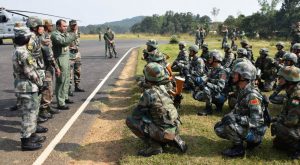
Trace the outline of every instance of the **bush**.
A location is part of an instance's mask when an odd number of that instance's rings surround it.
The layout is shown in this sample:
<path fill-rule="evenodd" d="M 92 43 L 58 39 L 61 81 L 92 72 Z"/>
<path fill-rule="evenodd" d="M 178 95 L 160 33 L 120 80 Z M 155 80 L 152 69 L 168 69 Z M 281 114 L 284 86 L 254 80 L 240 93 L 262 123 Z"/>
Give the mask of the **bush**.
<path fill-rule="evenodd" d="M 176 35 L 172 35 L 169 42 L 171 44 L 178 44 L 179 43 L 179 39 L 177 38 L 180 38 Z"/>

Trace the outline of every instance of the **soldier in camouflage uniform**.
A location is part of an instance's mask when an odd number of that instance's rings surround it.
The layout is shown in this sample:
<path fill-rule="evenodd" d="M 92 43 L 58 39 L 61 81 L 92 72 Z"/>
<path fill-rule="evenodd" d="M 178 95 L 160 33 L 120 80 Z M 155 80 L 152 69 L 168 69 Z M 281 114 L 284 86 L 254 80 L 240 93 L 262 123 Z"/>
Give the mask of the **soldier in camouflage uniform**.
<path fill-rule="evenodd" d="M 273 58 L 269 57 L 269 51 L 267 48 L 263 48 L 259 50 L 260 58 L 259 56 L 255 63 L 255 67 L 260 69 L 261 71 L 261 76 L 260 78 L 265 81 L 263 82 L 262 83 L 259 79 L 259 83 L 258 85 L 261 90 L 265 92 L 269 92 L 269 91 L 273 90 L 276 80 L 276 75 L 277 71 L 276 64 Z"/>
<path fill-rule="evenodd" d="M 294 54 L 295 53 L 297 55 L 297 59 L 298 59 L 296 64 L 294 65 L 299 68 L 300 68 L 300 43 L 295 43 L 292 48 Z"/>
<path fill-rule="evenodd" d="M 288 67 L 281 68 L 278 73 L 279 79 L 278 78 L 279 85 L 285 89 L 287 96 L 284 101 L 284 105 L 281 113 L 278 117 L 273 119 L 274 121 L 271 127 L 271 134 L 276 137 L 273 141 L 273 146 L 278 149 L 289 152 L 291 152 L 291 159 L 300 159 L 300 69 L 294 66 L 286 66 Z"/>
<path fill-rule="evenodd" d="M 74 79 L 75 88 L 74 92 L 84 92 L 86 91 L 79 86 L 81 74 L 81 55 L 79 51 L 79 33 L 77 33 L 77 39 L 71 43 L 69 47 L 70 53 L 69 52 L 70 60 L 70 80 L 69 93 L 68 91 L 69 96 L 73 96 L 74 95 L 72 91 L 72 82 Z M 74 29 L 77 25 L 77 21 L 75 20 L 71 20 L 70 22 L 69 20 L 69 25 L 71 32 L 75 30 Z"/>
<path fill-rule="evenodd" d="M 286 51 L 284 49 L 284 43 L 283 42 L 279 42 L 276 44 L 277 52 L 275 55 L 275 61 L 278 65 L 282 63 L 282 59 L 284 54 L 286 54 Z"/>
<path fill-rule="evenodd" d="M 237 39 L 237 31 L 235 27 L 232 31 L 231 36 L 231 44 L 230 48 L 235 51 L 237 50 L 237 46 L 235 42 Z"/>
<path fill-rule="evenodd" d="M 290 49 L 292 52 L 293 46 L 294 44 L 299 43 L 300 43 L 300 22 L 297 22 L 296 26 L 295 27 L 292 31 L 291 35 L 292 39 L 291 44 L 291 49 Z"/>
<path fill-rule="evenodd" d="M 43 79 L 41 79 L 43 76 L 41 71 L 37 69 L 38 67 L 35 59 L 28 50 L 27 45 L 30 39 L 32 34 L 27 27 L 14 27 L 15 36 L 14 41 L 15 46 L 15 50 L 12 57 L 13 66 L 15 78 L 15 91 L 19 101 L 20 101 L 20 110 L 22 110 L 21 138 L 21 146 L 22 150 L 34 150 L 38 149 L 42 147 L 41 143 L 45 141 L 46 137 L 37 135 L 36 133 L 42 133 L 37 130 L 37 118 L 39 111 L 40 100 L 38 95 L 39 91 L 43 84 Z"/>
<path fill-rule="evenodd" d="M 203 45 L 205 36 L 206 34 L 205 35 L 205 30 L 201 27 L 199 27 L 196 32 L 195 39 L 195 44 L 200 47 Z"/>
<path fill-rule="evenodd" d="M 114 39 L 115 37 L 115 33 L 108 27 L 106 32 L 104 33 L 105 47 L 105 55 L 107 58 L 107 50 L 109 50 L 109 51 L 114 53 L 115 54 L 115 58 L 117 58 L 117 53 L 115 49 L 115 43 Z M 109 58 L 112 58 L 112 54 L 111 53 Z"/>
<path fill-rule="evenodd" d="M 164 85 L 160 85 L 160 82 L 166 79 L 168 79 L 168 75 L 166 75 L 162 66 L 156 63 L 150 63 L 145 66 L 144 71 L 145 78 L 149 86 L 143 93 L 137 106 L 133 111 L 131 115 L 126 119 L 126 125 L 130 128 L 133 133 L 144 141 L 148 145 L 146 148 L 139 151 L 138 155 L 144 156 L 146 157 L 162 153 L 163 151 L 162 145 L 163 146 L 167 144 L 174 145 L 179 148 L 182 152 L 186 152 L 187 147 L 184 141 L 180 138 L 179 133 L 179 126 L 180 122 L 178 119 L 178 114 L 176 109 L 166 90 Z"/>
<path fill-rule="evenodd" d="M 228 27 L 223 25 L 224 30 L 223 28 L 222 33 L 223 37 L 222 42 L 221 49 L 223 49 L 225 44 L 227 44 L 229 32 L 228 29 Z"/>
<path fill-rule="evenodd" d="M 234 66 L 233 71 L 233 81 L 237 86 L 240 89 L 237 100 L 237 103 L 234 108 L 230 113 L 225 115 L 220 122 L 216 123 L 214 129 L 216 134 L 221 138 L 229 140 L 233 143 L 233 147 L 225 150 L 221 153 L 225 156 L 232 157 L 243 156 L 245 153 L 245 149 L 243 144 L 244 140 L 247 144 L 247 149 L 252 149 L 259 145 L 262 140 L 266 130 L 266 126 L 264 120 L 263 114 L 264 106 L 262 105 L 263 97 L 258 90 L 254 87 L 252 82 L 256 79 L 256 69 L 250 64 L 246 62 L 241 62 Z"/>
<path fill-rule="evenodd" d="M 235 55 L 232 51 L 229 45 L 230 44 L 225 44 L 224 47 L 224 51 L 225 55 L 223 60 L 222 63 L 221 63 L 224 68 L 230 70 L 230 69 L 232 66 L 233 62 L 235 59 Z"/>
<path fill-rule="evenodd" d="M 243 48 L 247 50 L 247 52 L 248 56 L 247 56 L 252 63 L 254 63 L 255 62 L 252 50 L 252 47 L 247 40 L 242 40 L 240 43 L 242 47 Z"/>
<path fill-rule="evenodd" d="M 41 111 L 45 111 L 51 113 L 51 114 L 55 114 L 59 113 L 59 110 L 53 109 L 50 106 L 51 103 L 53 99 L 53 79 L 54 73 L 53 68 L 55 71 L 56 75 L 60 76 L 60 70 L 54 58 L 53 52 L 52 49 L 52 42 L 50 38 L 53 27 L 52 20 L 50 19 L 45 19 L 44 22 L 44 27 L 45 31 L 41 37 L 42 37 L 41 44 L 42 42 L 42 48 L 41 46 L 43 57 L 44 57 L 45 67 L 45 78 L 44 82 L 45 86 L 44 90 L 42 91 L 41 102 L 41 108 L 40 106 Z"/>
<path fill-rule="evenodd" d="M 53 50 L 54 56 L 56 60 L 61 71 L 61 72 L 60 76 L 56 77 L 56 82 L 55 93 L 57 100 L 58 109 L 64 110 L 68 110 L 70 108 L 65 104 L 73 103 L 73 102 L 69 100 L 68 92 L 70 83 L 70 74 L 69 53 L 69 45 L 78 38 L 78 28 L 79 27 L 75 26 L 74 30 L 68 33 L 67 32 L 67 26 L 68 28 L 66 21 L 62 19 L 59 19 L 56 23 L 56 29 L 55 31 L 51 33 L 51 38 L 53 46 Z"/>
<path fill-rule="evenodd" d="M 173 63 L 171 67 L 172 71 L 177 72 L 179 72 L 180 76 L 184 76 L 182 71 L 185 66 L 186 68 L 186 64 L 187 65 L 189 61 L 188 57 L 188 53 L 185 48 L 186 47 L 186 43 L 184 42 L 179 42 L 179 50 L 180 50 L 177 57 Z"/>
<path fill-rule="evenodd" d="M 216 106 L 216 112 L 221 112 L 222 110 L 223 105 L 226 99 L 226 95 L 224 92 L 225 87 L 227 80 L 227 74 L 225 70 L 222 66 L 221 64 L 222 60 L 222 56 L 221 55 L 218 51 L 214 50 L 209 53 L 209 58 L 208 63 L 212 69 L 209 72 L 207 76 L 200 77 L 196 77 L 195 82 L 197 87 L 195 91 L 193 93 L 193 98 L 199 101 L 204 101 L 206 102 L 206 106 L 203 112 L 199 111 L 198 115 L 202 116 L 211 115 L 212 113 L 212 104 L 213 102 Z"/>
<path fill-rule="evenodd" d="M 185 77 L 185 89 L 188 90 L 192 90 L 194 87 L 194 81 L 196 77 L 200 77 L 204 75 L 205 73 L 205 64 L 203 59 L 197 55 L 198 51 L 199 51 L 199 47 L 197 45 L 193 45 L 189 47 L 189 56 L 190 62 L 188 66 L 183 70 Z"/>
<path fill-rule="evenodd" d="M 202 51 L 200 57 L 204 60 L 205 66 L 205 71 L 208 72 L 209 68 L 208 64 L 207 63 L 207 62 L 209 58 L 209 50 L 208 45 L 209 44 L 205 43 L 204 44 L 203 43 L 201 47 Z"/>

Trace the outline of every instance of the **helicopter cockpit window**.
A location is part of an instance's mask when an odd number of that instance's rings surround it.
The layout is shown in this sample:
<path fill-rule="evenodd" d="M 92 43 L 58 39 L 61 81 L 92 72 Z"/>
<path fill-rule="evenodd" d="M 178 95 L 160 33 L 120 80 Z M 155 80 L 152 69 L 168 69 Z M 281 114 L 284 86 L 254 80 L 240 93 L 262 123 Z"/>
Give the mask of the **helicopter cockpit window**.
<path fill-rule="evenodd" d="M 7 17 L 4 15 L 0 15 L 0 23 L 3 23 L 8 21 Z"/>

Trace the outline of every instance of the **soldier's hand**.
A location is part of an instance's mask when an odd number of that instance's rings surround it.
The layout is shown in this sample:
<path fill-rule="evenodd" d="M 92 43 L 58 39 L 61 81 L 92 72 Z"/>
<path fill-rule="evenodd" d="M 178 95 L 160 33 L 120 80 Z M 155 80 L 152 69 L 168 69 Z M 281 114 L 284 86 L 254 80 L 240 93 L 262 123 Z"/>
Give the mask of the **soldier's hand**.
<path fill-rule="evenodd" d="M 61 73 L 61 70 L 58 68 L 57 68 L 55 73 L 56 77 L 60 77 Z"/>

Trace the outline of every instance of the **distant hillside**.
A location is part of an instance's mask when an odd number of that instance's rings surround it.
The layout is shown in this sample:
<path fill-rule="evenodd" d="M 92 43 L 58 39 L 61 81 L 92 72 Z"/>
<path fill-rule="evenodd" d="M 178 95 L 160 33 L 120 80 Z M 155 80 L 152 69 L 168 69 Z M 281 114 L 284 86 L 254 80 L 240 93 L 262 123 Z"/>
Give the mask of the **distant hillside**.
<path fill-rule="evenodd" d="M 98 34 L 99 32 L 100 31 L 105 32 L 105 30 L 107 27 L 108 26 L 114 31 L 117 33 L 125 33 L 130 31 L 130 29 L 134 24 L 139 23 L 147 16 L 136 16 L 136 17 L 124 19 L 120 21 L 109 22 L 103 23 L 105 24 L 93 25 L 83 26 L 79 27 L 81 32 L 81 33 L 88 34 Z"/>

